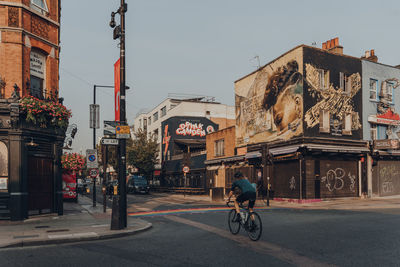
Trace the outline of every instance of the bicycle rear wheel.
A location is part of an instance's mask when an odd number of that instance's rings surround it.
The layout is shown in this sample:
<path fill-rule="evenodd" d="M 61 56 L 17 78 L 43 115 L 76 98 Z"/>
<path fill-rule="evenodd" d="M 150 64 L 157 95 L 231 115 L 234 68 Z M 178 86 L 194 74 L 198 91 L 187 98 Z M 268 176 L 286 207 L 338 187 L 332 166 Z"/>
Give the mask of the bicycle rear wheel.
<path fill-rule="evenodd" d="M 252 214 L 254 217 L 254 222 L 251 218 L 251 214 L 249 217 L 247 223 L 248 223 L 248 227 L 247 231 L 248 235 L 251 240 L 256 241 L 261 237 L 262 231 L 262 222 L 260 217 L 257 213 L 253 212 Z"/>
<path fill-rule="evenodd" d="M 232 209 L 229 213 L 228 218 L 228 222 L 229 228 L 231 233 L 235 235 L 240 231 L 240 221 L 235 221 L 237 217 L 237 214 L 235 209 Z"/>

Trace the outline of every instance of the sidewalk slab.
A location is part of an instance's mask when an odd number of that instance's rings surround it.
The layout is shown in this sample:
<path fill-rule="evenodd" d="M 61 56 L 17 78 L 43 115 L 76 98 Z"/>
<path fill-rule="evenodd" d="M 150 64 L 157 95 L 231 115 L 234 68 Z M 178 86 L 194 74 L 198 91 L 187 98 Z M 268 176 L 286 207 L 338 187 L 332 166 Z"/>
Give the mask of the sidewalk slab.
<path fill-rule="evenodd" d="M 50 214 L 32 217 L 24 221 L 13 222 L 9 221 L 0 221 L 0 248 L 20 247 L 67 243 L 84 241 L 105 239 L 121 237 L 134 234 L 151 228 L 152 224 L 144 220 L 136 218 L 128 218 L 128 224 L 127 228 L 120 230 L 110 230 L 111 216 L 111 211 L 109 208 L 106 213 L 103 213 L 103 207 L 91 207 L 91 200 L 81 195 L 77 203 L 64 202 L 64 216 L 59 216 L 55 214 Z"/>

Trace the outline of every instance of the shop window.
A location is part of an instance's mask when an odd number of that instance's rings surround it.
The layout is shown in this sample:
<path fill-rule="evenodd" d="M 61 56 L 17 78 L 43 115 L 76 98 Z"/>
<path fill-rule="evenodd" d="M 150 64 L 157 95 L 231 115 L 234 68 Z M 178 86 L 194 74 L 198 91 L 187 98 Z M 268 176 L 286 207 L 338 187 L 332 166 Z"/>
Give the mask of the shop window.
<path fill-rule="evenodd" d="M 377 80 L 374 79 L 370 79 L 369 87 L 370 95 L 370 100 L 377 100 Z"/>
<path fill-rule="evenodd" d="M 352 133 L 352 115 L 353 114 L 349 113 L 345 115 L 343 129 L 342 128 L 342 133 L 345 135 L 351 135 Z"/>
<path fill-rule="evenodd" d="M 319 127 L 320 133 L 329 133 L 330 131 L 330 112 L 326 110 L 321 110 L 320 113 L 320 129 Z"/>
<path fill-rule="evenodd" d="M 324 90 L 329 88 L 329 71 L 327 70 L 319 69 L 317 70 L 318 72 L 319 82 L 319 86 L 321 90 Z"/>
<path fill-rule="evenodd" d="M 166 114 L 167 112 L 166 107 L 165 105 L 162 109 L 161 107 L 161 117 L 164 117 Z"/>
<path fill-rule="evenodd" d="M 215 141 L 215 156 L 217 157 L 224 156 L 224 139 L 219 140 Z"/>
<path fill-rule="evenodd" d="M 0 141 L 0 191 L 8 190 L 8 149 L 5 143 Z"/>

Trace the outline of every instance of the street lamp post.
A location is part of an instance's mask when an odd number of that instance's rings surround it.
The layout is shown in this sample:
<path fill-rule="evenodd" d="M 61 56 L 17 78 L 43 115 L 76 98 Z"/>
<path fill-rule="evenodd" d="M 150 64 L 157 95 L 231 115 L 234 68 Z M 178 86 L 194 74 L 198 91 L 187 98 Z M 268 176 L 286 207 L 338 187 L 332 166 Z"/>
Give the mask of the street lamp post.
<path fill-rule="evenodd" d="M 111 12 L 111 18 L 110 25 L 114 30 L 114 39 L 120 39 L 120 125 L 127 125 L 126 116 L 125 103 L 126 89 L 125 82 L 126 84 L 125 59 L 125 14 L 127 11 L 127 5 L 124 0 L 121 0 L 119 9 L 115 12 Z M 119 143 L 118 151 L 119 155 L 118 166 L 118 186 L 119 196 L 118 201 L 119 215 L 117 229 L 122 229 L 127 227 L 127 214 L 126 207 L 127 209 L 126 194 L 126 139 L 121 139 Z M 120 25 L 116 26 L 114 18 L 117 12 L 120 16 Z"/>

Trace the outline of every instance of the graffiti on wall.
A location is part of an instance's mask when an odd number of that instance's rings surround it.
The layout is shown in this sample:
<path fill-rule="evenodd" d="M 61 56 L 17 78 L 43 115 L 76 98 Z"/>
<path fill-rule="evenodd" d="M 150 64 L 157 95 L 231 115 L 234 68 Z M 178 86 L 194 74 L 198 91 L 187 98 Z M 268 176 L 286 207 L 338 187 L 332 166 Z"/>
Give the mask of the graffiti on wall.
<path fill-rule="evenodd" d="M 296 180 L 294 176 L 292 176 L 289 181 L 289 186 L 290 190 L 295 190 L 296 186 Z"/>
<path fill-rule="evenodd" d="M 322 183 L 325 183 L 326 188 L 331 192 L 341 190 L 344 188 L 345 184 L 345 179 L 349 179 L 349 189 L 351 192 L 355 192 L 355 188 L 356 176 L 351 174 L 350 172 L 348 173 L 346 178 L 346 173 L 344 169 L 340 168 L 335 168 L 337 169 L 331 169 L 327 171 L 326 176 L 322 177 L 321 180 Z"/>
<path fill-rule="evenodd" d="M 400 170 L 396 163 L 391 163 L 393 164 L 382 164 L 379 170 L 380 191 L 381 195 L 391 195 L 395 194 L 399 192 L 399 185 L 398 187 L 399 180 Z"/>
<path fill-rule="evenodd" d="M 321 110 L 328 110 L 333 117 L 340 122 L 343 122 L 347 114 L 352 114 L 352 130 L 357 130 L 361 128 L 361 124 L 359 114 L 355 110 L 353 101 L 353 97 L 361 90 L 361 77 L 359 73 L 354 73 L 348 76 L 346 84 L 349 87 L 346 93 L 343 88 L 335 88 L 332 83 L 327 84 L 325 88 L 321 88 L 321 71 L 310 64 L 305 64 L 306 72 L 305 80 L 309 86 L 308 90 L 311 96 L 318 102 L 305 112 L 305 121 L 307 128 L 311 128 L 320 123 L 320 114 Z"/>
<path fill-rule="evenodd" d="M 256 142 L 262 140 L 269 140 L 280 139 L 287 140 L 302 133 L 303 99 L 302 95 L 303 89 L 303 81 L 301 72 L 298 62 L 292 59 L 277 63 L 268 65 L 261 69 L 255 74 L 249 78 L 244 78 L 252 81 L 248 82 L 245 88 L 239 88 L 236 92 L 235 98 L 236 104 L 237 144 Z"/>

